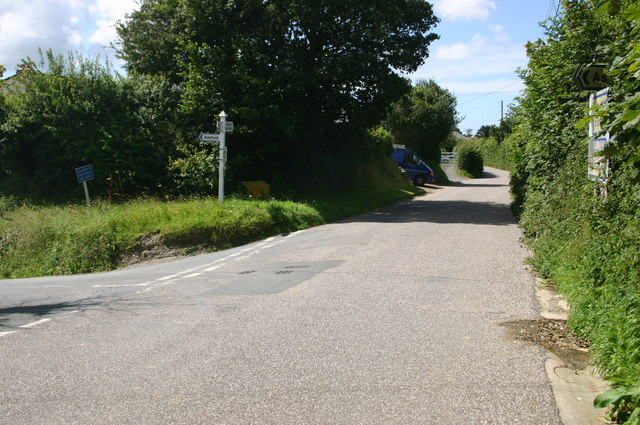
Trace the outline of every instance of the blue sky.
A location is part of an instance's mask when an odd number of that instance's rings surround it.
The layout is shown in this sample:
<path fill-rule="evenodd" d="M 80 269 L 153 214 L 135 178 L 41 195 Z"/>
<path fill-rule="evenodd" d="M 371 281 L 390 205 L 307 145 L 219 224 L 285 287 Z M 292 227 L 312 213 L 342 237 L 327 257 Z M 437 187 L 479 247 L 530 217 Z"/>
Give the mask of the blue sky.
<path fill-rule="evenodd" d="M 555 15 L 557 4 L 556 0 L 437 0 L 433 2 L 437 16 L 442 20 L 434 31 L 442 37 L 432 44 L 430 56 L 419 70 L 411 76 L 412 80 L 433 79 L 440 85 L 453 92 L 458 101 L 458 112 L 463 119 L 459 125 L 460 130 L 473 129 L 473 135 L 481 125 L 499 124 L 501 100 L 505 111 L 524 86 L 515 72 L 518 67 L 526 68 L 527 63 L 525 43 L 543 37 L 543 30 L 538 24 L 550 15 Z"/>
<path fill-rule="evenodd" d="M 500 100 L 507 107 L 523 87 L 515 72 L 517 67 L 526 67 L 525 44 L 542 36 L 542 29 L 537 24 L 556 12 L 557 0 L 433 0 L 434 8 L 441 21 L 434 31 L 442 37 L 431 45 L 431 55 L 420 69 L 409 77 L 414 81 L 433 78 L 437 83 L 453 92 L 458 100 L 458 111 L 463 120 L 459 125 L 460 130 L 473 129 L 474 134 L 481 125 L 498 123 L 500 118 Z M 98 54 L 118 65 L 113 50 L 107 47 L 115 38 L 114 24 L 138 6 L 135 0 L 0 0 L 0 63 L 7 67 L 6 76 L 13 74 L 21 59 L 30 56 L 36 59 L 38 46 L 44 50 L 52 48 L 56 54 L 75 50 L 93 58 Z"/>

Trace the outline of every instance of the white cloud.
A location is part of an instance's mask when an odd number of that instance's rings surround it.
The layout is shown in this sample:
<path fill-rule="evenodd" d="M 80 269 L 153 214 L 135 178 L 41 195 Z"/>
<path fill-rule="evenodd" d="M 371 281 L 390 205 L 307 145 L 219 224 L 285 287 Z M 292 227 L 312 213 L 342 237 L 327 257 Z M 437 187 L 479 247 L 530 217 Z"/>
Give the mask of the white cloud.
<path fill-rule="evenodd" d="M 437 50 L 433 57 L 427 60 L 425 65 L 417 71 L 415 75 L 431 74 L 436 81 L 465 78 L 470 79 L 481 76 L 509 74 L 514 75 L 515 70 L 519 67 L 525 67 L 527 63 L 525 51 L 523 47 L 512 45 L 503 46 L 499 45 L 487 45 L 470 43 L 465 50 L 461 46 L 454 52 L 468 52 L 466 56 L 460 55 L 454 58 L 453 54 L 448 58 L 442 58 L 447 52 L 447 47 Z"/>
<path fill-rule="evenodd" d="M 95 45 L 89 48 L 92 53 L 101 48 L 109 47 L 117 38 L 117 32 L 115 28 L 117 21 L 124 20 L 125 17 L 138 7 L 136 0 L 96 0 L 87 7 L 92 17 L 96 19 L 94 24 L 96 28 L 94 32 L 88 37 L 88 42 Z M 120 63 L 114 58 L 113 51 L 106 51 L 106 56 L 113 62 Z"/>
<path fill-rule="evenodd" d="M 36 0 L 16 2 L 17 1 L 0 0 L 0 54 L 0 63 L 6 66 L 8 75 L 12 74 L 18 64 L 29 55 L 36 61 L 38 47 L 43 50 L 52 49 L 57 53 L 65 53 L 78 47 L 80 40 L 80 34 L 77 20 L 78 14 L 78 3 L 74 0 Z"/>
<path fill-rule="evenodd" d="M 101 46 L 109 46 L 111 42 L 115 40 L 117 36 L 117 33 L 115 29 L 115 22 L 107 20 L 99 20 L 95 23 L 99 28 L 88 38 L 88 42 L 98 44 Z"/>
<path fill-rule="evenodd" d="M 57 54 L 65 54 L 70 51 L 77 51 L 87 56 L 94 57 L 98 55 L 117 63 L 114 59 L 114 50 L 104 48 L 108 46 L 116 39 L 115 23 L 139 7 L 135 0 L 0 0 L 0 64 L 6 65 L 7 71 L 5 76 L 13 73 L 20 62 L 28 56 L 36 60 L 38 47 L 44 51 L 51 49 Z"/>
<path fill-rule="evenodd" d="M 487 28 L 484 34 L 476 33 L 467 41 L 440 45 L 436 42 L 431 56 L 421 68 L 411 76 L 414 80 L 432 78 L 439 84 L 447 88 L 458 95 L 484 93 L 498 89 L 506 85 L 508 81 L 517 81 L 516 69 L 527 65 L 526 52 L 524 46 L 510 41 L 503 26 L 495 25 Z M 509 91 L 516 92 L 523 88 L 520 84 L 515 86 L 509 87 Z"/>
<path fill-rule="evenodd" d="M 426 64 L 415 73 L 420 78 L 427 73 L 438 82 L 454 79 L 471 79 L 484 76 L 508 74 L 513 77 L 516 68 L 526 66 L 527 62 L 524 46 L 510 42 L 502 26 L 497 25 L 489 27 L 490 35 L 474 34 L 468 42 L 461 42 L 436 46 Z"/>
<path fill-rule="evenodd" d="M 505 29 L 504 26 L 500 25 L 490 25 L 488 28 L 493 35 L 494 39 L 499 42 L 504 42 L 508 40 L 508 39 L 505 33 Z"/>
<path fill-rule="evenodd" d="M 135 0 L 97 0 L 88 7 L 91 14 L 99 17 L 100 18 L 114 21 L 123 19 L 125 16 L 138 7 Z"/>
<path fill-rule="evenodd" d="M 479 20 L 484 20 L 488 18 L 492 10 L 496 10 L 496 3 L 492 0 L 434 0 L 434 7 L 437 15 L 447 20 L 453 21 L 462 20 L 466 21 Z"/>
<path fill-rule="evenodd" d="M 456 61 L 467 58 L 473 54 L 472 49 L 470 45 L 466 43 L 454 43 L 456 44 L 442 46 L 436 49 L 433 54 L 433 57 L 445 61 Z"/>

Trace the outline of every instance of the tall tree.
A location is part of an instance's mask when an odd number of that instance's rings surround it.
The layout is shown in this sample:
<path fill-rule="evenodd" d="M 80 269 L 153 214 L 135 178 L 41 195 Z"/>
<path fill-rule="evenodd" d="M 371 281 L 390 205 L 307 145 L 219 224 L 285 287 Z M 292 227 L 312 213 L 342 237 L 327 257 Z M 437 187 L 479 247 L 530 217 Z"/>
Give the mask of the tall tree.
<path fill-rule="evenodd" d="M 396 143 L 403 144 L 414 150 L 421 156 L 426 159 L 440 162 L 440 149 L 445 143 L 459 121 L 456 111 L 457 100 L 451 92 L 441 87 L 433 80 L 422 80 L 417 83 L 410 93 L 392 105 L 391 110 L 386 119 L 386 125 L 390 131 Z"/>
<path fill-rule="evenodd" d="M 430 4 L 423 0 L 377 0 L 365 3 L 354 0 L 308 0 L 304 1 L 284 0 L 148 0 L 117 29 L 121 38 L 120 55 L 127 61 L 130 71 L 167 74 L 178 79 L 183 90 L 182 107 L 191 126 L 210 126 L 214 115 L 224 109 L 242 126 L 233 136 L 236 151 L 246 168 L 270 174 L 298 168 L 305 175 L 314 168 L 324 169 L 327 158 L 355 149 L 365 137 L 365 129 L 379 122 L 389 104 L 408 91 L 407 81 L 398 73 L 415 71 L 427 58 L 429 44 L 438 37 L 430 31 L 437 22 Z M 166 60 L 166 52 L 171 52 L 171 60 Z"/>
<path fill-rule="evenodd" d="M 167 77 L 173 82 L 179 82 L 177 59 L 178 36 L 182 31 L 178 17 L 178 7 L 181 0 L 145 0 L 140 3 L 140 8 L 132 14 L 131 18 L 124 22 L 117 23 L 116 28 L 121 38 L 115 45 L 119 57 L 126 60 L 125 69 L 131 74 L 140 74 L 163 75 Z"/>

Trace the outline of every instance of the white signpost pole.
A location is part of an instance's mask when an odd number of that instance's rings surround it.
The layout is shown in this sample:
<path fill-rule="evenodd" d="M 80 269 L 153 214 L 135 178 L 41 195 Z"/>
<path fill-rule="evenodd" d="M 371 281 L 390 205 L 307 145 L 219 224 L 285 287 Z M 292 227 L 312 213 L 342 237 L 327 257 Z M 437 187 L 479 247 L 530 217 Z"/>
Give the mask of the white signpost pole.
<path fill-rule="evenodd" d="M 220 127 L 222 130 L 220 133 L 219 141 L 220 145 L 219 162 L 218 192 L 218 196 L 219 202 L 224 202 L 224 169 L 226 157 L 225 152 L 226 148 L 225 144 L 226 132 L 225 130 L 226 126 L 226 120 L 227 114 L 223 111 L 219 114 L 220 120 Z"/>
<path fill-rule="evenodd" d="M 88 189 L 87 183 L 88 182 L 84 181 L 82 182 L 85 196 L 87 207 L 91 208 L 91 202 Z"/>

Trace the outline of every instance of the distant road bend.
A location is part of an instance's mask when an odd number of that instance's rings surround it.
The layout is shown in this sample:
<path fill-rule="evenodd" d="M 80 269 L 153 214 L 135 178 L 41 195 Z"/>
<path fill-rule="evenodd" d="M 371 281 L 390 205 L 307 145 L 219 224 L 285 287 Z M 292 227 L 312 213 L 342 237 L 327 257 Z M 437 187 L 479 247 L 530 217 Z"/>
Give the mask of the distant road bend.
<path fill-rule="evenodd" d="M 93 275 L 0 281 L 0 424 L 472 424 L 562 424 L 544 367 L 545 355 L 541 348 L 506 339 L 500 322 L 538 318 L 533 279 L 521 266 L 528 252 L 519 244 L 520 231 L 509 209 L 508 174 L 490 168 L 483 179 L 465 180 L 433 193 L 338 222 L 228 250 L 164 263 Z"/>

